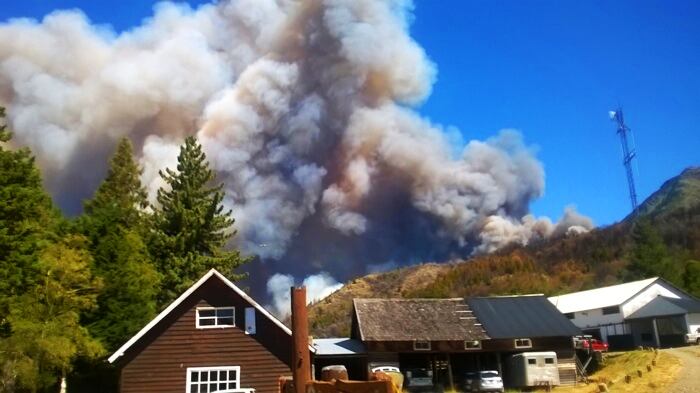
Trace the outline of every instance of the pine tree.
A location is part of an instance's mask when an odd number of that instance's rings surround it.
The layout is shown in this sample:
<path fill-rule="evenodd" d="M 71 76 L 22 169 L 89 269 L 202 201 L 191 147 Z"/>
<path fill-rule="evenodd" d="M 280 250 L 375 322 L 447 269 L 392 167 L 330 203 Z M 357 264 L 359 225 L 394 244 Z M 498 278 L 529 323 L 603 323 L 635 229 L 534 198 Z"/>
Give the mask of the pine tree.
<path fill-rule="evenodd" d="M 233 270 L 248 261 L 237 250 L 227 251 L 222 250 L 226 243 L 236 233 L 230 229 L 234 223 L 231 210 L 225 212 L 222 203 L 224 196 L 222 185 L 211 186 L 216 176 L 207 163 L 205 154 L 195 138 L 189 136 L 181 148 L 178 158 L 177 171 L 169 169 L 159 172 L 167 186 L 158 190 L 157 199 L 159 206 L 154 216 L 154 232 L 149 245 L 159 264 L 159 270 L 163 276 L 163 290 L 159 299 L 161 305 L 165 305 L 188 287 L 209 269 L 215 268 L 232 279 L 240 279 L 241 275 L 234 274 Z"/>
<path fill-rule="evenodd" d="M 120 225 L 126 228 L 143 227 L 144 210 L 148 207 L 147 193 L 140 180 L 142 170 L 134 160 L 132 144 L 128 138 L 122 138 L 118 144 L 116 151 L 110 162 L 110 166 L 105 180 L 101 183 L 92 199 L 84 203 L 84 214 L 91 218 L 92 223 L 99 226 L 91 228 L 91 235 L 99 237 L 108 232 L 110 227 Z"/>
<path fill-rule="evenodd" d="M 3 124 L 0 128 L 0 336 L 9 329 L 6 318 L 9 299 L 25 292 L 34 285 L 37 275 L 37 268 L 36 264 L 37 254 L 53 237 L 52 231 L 58 221 L 58 213 L 48 195 L 43 189 L 40 174 L 35 164 L 33 157 L 28 149 L 11 150 L 3 147 L 3 143 L 8 142 L 12 135 Z M 4 108 L 0 108 L 0 120 L 5 118 Z"/>
<path fill-rule="evenodd" d="M 85 203 L 85 212 L 80 221 L 80 226 L 84 235 L 91 239 L 90 250 L 94 260 L 94 268 L 97 275 L 104 281 L 105 285 L 98 298 L 98 309 L 86 315 L 85 319 L 91 332 L 102 342 L 109 351 L 114 350 L 136 332 L 154 316 L 156 311 L 155 299 L 159 285 L 159 276 L 149 254 L 143 238 L 147 231 L 144 209 L 148 205 L 146 192 L 140 181 L 141 169 L 134 160 L 130 141 L 126 137 L 119 142 L 105 179 L 98 188 L 93 198 Z"/>

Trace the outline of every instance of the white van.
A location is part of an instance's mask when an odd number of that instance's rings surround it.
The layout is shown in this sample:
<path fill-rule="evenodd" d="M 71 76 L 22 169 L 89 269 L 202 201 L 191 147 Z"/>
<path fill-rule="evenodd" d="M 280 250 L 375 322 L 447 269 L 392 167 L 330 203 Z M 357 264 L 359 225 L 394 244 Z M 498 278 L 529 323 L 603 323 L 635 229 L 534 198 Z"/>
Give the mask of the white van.
<path fill-rule="evenodd" d="M 506 375 L 507 385 L 514 387 L 555 386 L 560 384 L 559 373 L 557 362 L 557 356 L 555 352 L 523 352 L 523 353 L 512 355 L 508 360 L 508 371 Z"/>

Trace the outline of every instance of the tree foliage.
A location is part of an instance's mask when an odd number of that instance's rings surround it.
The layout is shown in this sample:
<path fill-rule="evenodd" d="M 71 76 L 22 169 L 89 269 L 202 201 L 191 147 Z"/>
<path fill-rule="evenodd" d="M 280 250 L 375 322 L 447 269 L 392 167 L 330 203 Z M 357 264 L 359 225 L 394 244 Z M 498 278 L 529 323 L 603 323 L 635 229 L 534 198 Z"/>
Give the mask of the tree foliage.
<path fill-rule="evenodd" d="M 141 169 L 134 160 L 132 145 L 128 139 L 124 138 L 119 142 L 115 153 L 110 162 L 106 178 L 97 189 L 93 198 L 85 202 L 85 211 L 80 220 L 80 226 L 84 235 L 91 239 L 90 250 L 94 258 L 94 271 L 104 281 L 105 285 L 98 298 L 98 309 L 86 315 L 85 320 L 92 334 L 101 341 L 109 351 L 113 351 L 123 343 L 125 339 L 134 334 L 156 314 L 155 300 L 159 289 L 159 277 L 142 236 L 147 233 L 144 209 L 148 206 L 146 192 L 140 181 Z"/>
<path fill-rule="evenodd" d="M 102 353 L 102 348 L 99 342 L 91 338 L 86 328 L 80 325 L 80 314 L 93 308 L 96 303 L 95 299 L 101 285 L 101 281 L 93 277 L 89 268 L 90 257 L 84 246 L 84 238 L 77 236 L 66 236 L 63 240 L 46 247 L 39 256 L 37 263 L 38 280 L 32 289 L 13 298 L 6 317 L 11 329 L 11 334 L 1 339 L 0 361 L 2 366 L 0 380 L 3 392 L 43 390 L 56 384 L 59 376 L 64 375 L 71 370 L 73 362 L 78 356 L 94 357 Z"/>
<path fill-rule="evenodd" d="M 53 207 L 50 197 L 43 189 L 40 176 L 33 157 L 28 149 L 10 150 L 2 144 L 11 140 L 11 134 L 4 125 L 0 129 L 0 316 L 7 312 L 7 299 L 27 291 L 33 284 L 36 277 L 36 254 L 48 242 L 52 240 L 52 230 L 58 218 L 58 213 Z M 4 116 L 4 109 L 0 108 L 0 121 Z M 0 325 L 4 322 L 0 318 Z"/>
<path fill-rule="evenodd" d="M 221 185 L 212 185 L 215 179 L 214 172 L 209 167 L 205 154 L 195 138 L 190 136 L 181 147 L 176 170 L 168 169 L 159 173 L 167 186 L 158 190 L 157 199 L 159 205 L 153 217 L 153 233 L 151 237 L 150 248 L 157 261 L 159 270 L 163 275 L 163 290 L 159 299 L 161 305 L 168 303 L 211 268 L 215 268 L 235 280 L 242 276 L 233 273 L 234 269 L 247 261 L 237 250 L 226 251 L 222 249 L 235 233 L 232 229 L 234 222 L 231 210 L 225 211 L 222 204 L 224 196 Z"/>
<path fill-rule="evenodd" d="M 222 186 L 213 186 L 214 172 L 209 168 L 201 148 L 194 138 L 187 138 L 180 152 L 177 169 L 160 172 L 167 185 L 158 192 L 159 208 L 150 211 L 146 192 L 140 181 L 141 169 L 134 158 L 132 146 L 127 138 L 119 142 L 104 179 L 91 199 L 85 202 L 83 215 L 70 222 L 63 218 L 44 189 L 34 158 L 28 149 L 15 149 L 10 146 L 11 132 L 4 126 L 0 126 L 0 392 L 32 392 L 54 390 L 62 377 L 71 376 L 69 390 L 114 391 L 116 384 L 114 369 L 104 365 L 102 356 L 113 351 L 152 319 L 158 310 L 211 268 L 217 268 L 233 279 L 240 277 L 232 271 L 246 261 L 236 250 L 226 251 L 222 249 L 233 235 L 231 211 L 224 211 Z M 4 117 L 4 109 L 0 108 L 0 119 Z"/>

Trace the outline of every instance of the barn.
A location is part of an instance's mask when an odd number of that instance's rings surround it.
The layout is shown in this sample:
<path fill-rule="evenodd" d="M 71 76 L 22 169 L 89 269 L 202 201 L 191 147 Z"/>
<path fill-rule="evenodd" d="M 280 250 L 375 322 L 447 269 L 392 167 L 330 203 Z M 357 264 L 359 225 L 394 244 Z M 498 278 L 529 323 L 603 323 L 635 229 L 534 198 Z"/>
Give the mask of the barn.
<path fill-rule="evenodd" d="M 455 386 L 466 372 L 480 370 L 498 370 L 503 376 L 508 374 L 507 360 L 513 355 L 525 352 L 555 352 L 558 358 L 559 374 L 562 384 L 574 384 L 576 379 L 575 352 L 572 337 L 582 333 L 542 295 L 436 299 L 354 299 L 350 338 L 336 341 L 346 346 L 344 350 L 333 348 L 331 340 L 322 340 L 315 358 L 319 360 L 327 358 L 343 364 L 343 359 L 353 359 L 352 369 L 356 369 L 356 362 L 363 358 L 368 369 L 384 365 L 394 365 L 402 370 L 421 369 L 432 370 L 435 380 L 444 386 Z"/>
<path fill-rule="evenodd" d="M 206 393 L 223 390 L 249 391 L 253 389 L 259 393 L 279 392 L 278 383 L 279 377 L 291 375 L 292 350 L 293 346 L 291 331 L 282 323 L 220 273 L 212 269 L 107 359 L 120 368 L 120 393 L 150 392 L 164 392 Z"/>
<path fill-rule="evenodd" d="M 700 300 L 660 277 L 651 278 L 551 297 L 549 299 L 555 306 L 586 334 L 591 335 L 608 343 L 611 349 L 627 349 L 638 346 L 659 347 L 668 347 L 684 345 L 684 334 L 698 331 L 700 327 Z"/>

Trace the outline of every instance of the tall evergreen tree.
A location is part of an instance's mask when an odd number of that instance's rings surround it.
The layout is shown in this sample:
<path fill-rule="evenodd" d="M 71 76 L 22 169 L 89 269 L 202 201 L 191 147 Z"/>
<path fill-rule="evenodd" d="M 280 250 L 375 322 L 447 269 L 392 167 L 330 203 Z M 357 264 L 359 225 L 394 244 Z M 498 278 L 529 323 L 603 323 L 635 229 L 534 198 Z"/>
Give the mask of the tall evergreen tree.
<path fill-rule="evenodd" d="M 114 350 L 144 325 L 155 315 L 156 309 L 155 297 L 158 292 L 159 276 L 147 250 L 143 237 L 146 232 L 146 217 L 143 209 L 147 207 L 147 194 L 140 181 L 141 170 L 133 157 L 132 145 L 128 139 L 124 138 L 119 143 L 110 164 L 106 178 L 98 188 L 93 198 L 85 203 L 85 211 L 80 221 L 83 234 L 91 240 L 90 248 L 94 261 L 95 273 L 104 280 L 105 286 L 98 298 L 99 307 L 85 317 L 91 331 L 105 346 L 109 351 Z"/>
<path fill-rule="evenodd" d="M 148 208 L 147 193 L 140 180 L 142 171 L 134 159 L 132 144 L 128 138 L 123 138 L 119 141 L 114 155 L 111 160 L 107 175 L 96 191 L 92 199 L 85 202 L 84 207 L 84 214 L 90 218 L 90 224 L 94 225 L 90 230 L 92 236 L 101 236 L 109 231 L 112 226 L 119 225 L 129 229 L 143 228 L 144 209 Z"/>
<path fill-rule="evenodd" d="M 40 173 L 35 164 L 35 160 L 28 149 L 13 150 L 2 146 L 11 139 L 12 135 L 3 124 L 0 128 L 0 332 L 5 321 L 4 316 L 7 312 L 7 299 L 28 290 L 34 283 L 36 276 L 36 253 L 51 239 L 53 226 L 57 223 L 59 215 L 49 196 L 43 189 Z M 5 109 L 0 107 L 0 122 L 5 118 Z"/>
<path fill-rule="evenodd" d="M 159 299 L 161 305 L 165 305 L 188 287 L 209 269 L 215 268 L 232 279 L 240 279 L 242 275 L 234 274 L 233 270 L 248 261 L 237 250 L 227 251 L 222 249 L 226 243 L 236 232 L 231 230 L 234 223 L 231 210 L 225 212 L 222 203 L 224 196 L 221 185 L 216 186 L 212 185 L 215 175 L 207 163 L 205 154 L 195 138 L 190 135 L 181 147 L 178 159 L 177 170 L 166 169 L 160 173 L 167 186 L 158 190 L 157 200 L 160 205 L 154 216 L 153 235 L 149 246 L 159 265 L 159 270 L 163 276 L 163 288 Z"/>

